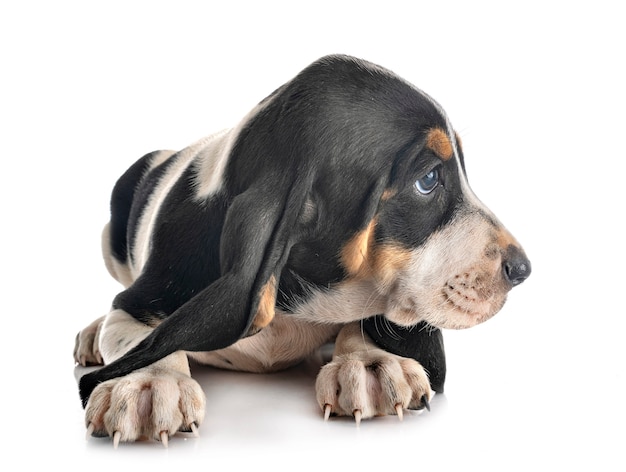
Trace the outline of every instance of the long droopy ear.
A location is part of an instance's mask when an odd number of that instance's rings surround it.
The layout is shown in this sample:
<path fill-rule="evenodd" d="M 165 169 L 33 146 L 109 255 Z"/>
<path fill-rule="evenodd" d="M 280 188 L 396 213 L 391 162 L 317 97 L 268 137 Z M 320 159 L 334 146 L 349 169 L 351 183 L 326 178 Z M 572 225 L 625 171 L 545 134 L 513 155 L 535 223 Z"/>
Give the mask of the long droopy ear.
<path fill-rule="evenodd" d="M 269 191 L 266 183 L 260 182 L 251 186 L 232 201 L 227 213 L 221 238 L 221 277 L 191 299 L 168 317 L 146 338 L 121 358 L 99 370 L 83 376 L 80 381 L 80 394 L 84 406 L 95 386 L 106 380 L 126 375 L 135 370 L 147 366 L 176 351 L 209 351 L 229 346 L 246 334 L 266 326 L 273 319 L 278 282 L 291 248 L 297 239 L 298 216 L 307 194 L 309 184 L 300 179 L 282 189 L 273 187 Z"/>

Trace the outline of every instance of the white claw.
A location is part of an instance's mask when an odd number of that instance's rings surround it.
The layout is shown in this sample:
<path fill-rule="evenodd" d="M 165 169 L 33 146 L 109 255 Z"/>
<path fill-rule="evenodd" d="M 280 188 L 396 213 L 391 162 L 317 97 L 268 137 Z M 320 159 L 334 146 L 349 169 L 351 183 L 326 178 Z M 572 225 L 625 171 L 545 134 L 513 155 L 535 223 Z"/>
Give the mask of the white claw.
<path fill-rule="evenodd" d="M 324 421 L 328 421 L 329 418 L 331 413 L 332 407 L 330 404 L 325 404 L 324 411 Z"/>
<path fill-rule="evenodd" d="M 401 404 L 396 404 L 395 409 L 399 420 L 402 421 L 403 419 L 403 409 Z"/>
<path fill-rule="evenodd" d="M 121 438 L 121 432 L 117 431 L 115 431 L 113 437 L 113 445 L 114 449 L 117 449 Z"/>
<path fill-rule="evenodd" d="M 353 412 L 354 419 L 355 417 L 356 426 L 359 427 L 361 422 L 362 417 L 362 413 L 361 410 L 357 409 Z"/>
<path fill-rule="evenodd" d="M 192 431 L 194 437 L 198 437 L 200 436 L 199 433 L 198 428 L 195 422 L 193 423 L 191 423 L 190 427 Z"/>
<path fill-rule="evenodd" d="M 94 423 L 89 423 L 86 433 L 86 440 L 89 440 L 91 437 L 95 429 L 95 426 L 92 424 Z"/>
<path fill-rule="evenodd" d="M 166 431 L 162 431 L 160 434 L 160 439 L 165 448 L 168 448 L 168 443 L 169 437 L 167 432 Z"/>

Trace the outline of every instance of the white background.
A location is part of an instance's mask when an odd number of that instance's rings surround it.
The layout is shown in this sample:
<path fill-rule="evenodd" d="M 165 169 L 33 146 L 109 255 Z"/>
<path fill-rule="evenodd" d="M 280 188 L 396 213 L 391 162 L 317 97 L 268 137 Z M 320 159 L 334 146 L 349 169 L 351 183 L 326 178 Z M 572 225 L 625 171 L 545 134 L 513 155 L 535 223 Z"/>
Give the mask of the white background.
<path fill-rule="evenodd" d="M 356 470 L 398 469 L 565 470 L 574 466 L 596 470 L 625 470 L 624 306 L 624 107 L 624 23 L 616 2 L 399 2 L 391 0 L 372 2 L 212 2 L 177 2 L 3 2 L 0 8 L 0 148 L 2 152 L 1 218 L 3 262 L 1 350 L 2 373 L 0 441 L 3 459 L 80 470 L 200 468 L 210 470 L 263 466 L 284 469 L 352 467 Z M 198 374 L 210 402 L 200 439 L 174 437 L 166 451 L 159 443 L 124 444 L 115 452 L 107 439 L 84 441 L 83 415 L 75 385 L 72 351 L 75 333 L 105 311 L 119 288 L 109 277 L 100 258 L 100 231 L 108 216 L 108 195 L 117 177 L 142 154 L 160 148 L 179 149 L 213 131 L 232 126 L 260 100 L 319 56 L 336 52 L 353 54 L 386 66 L 435 97 L 444 106 L 462 137 L 472 188 L 522 242 L 533 263 L 533 277 L 512 293 L 502 313 L 483 325 L 463 332 L 445 332 L 449 369 L 445 395 L 434 398 L 431 413 L 373 419 L 356 428 L 350 420 L 323 422 L 314 399 L 315 366 L 304 366 L 278 375 L 260 376 L 203 370 Z"/>

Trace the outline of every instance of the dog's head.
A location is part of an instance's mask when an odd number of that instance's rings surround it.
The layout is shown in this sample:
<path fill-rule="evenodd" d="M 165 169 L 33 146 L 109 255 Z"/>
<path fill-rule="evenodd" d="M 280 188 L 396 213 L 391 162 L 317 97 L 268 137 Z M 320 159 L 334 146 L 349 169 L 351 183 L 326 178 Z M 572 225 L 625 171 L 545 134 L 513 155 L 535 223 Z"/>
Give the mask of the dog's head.
<path fill-rule="evenodd" d="M 371 223 L 346 246 L 346 267 L 358 277 L 363 275 L 375 278 L 377 289 L 387 297 L 385 315 L 398 325 L 409 326 L 421 321 L 440 328 L 467 328 L 487 320 L 501 309 L 510 289 L 524 281 L 530 274 L 530 264 L 519 244 L 490 211 L 478 200 L 469 187 L 464 168 L 460 142 L 450 127 L 442 128 L 436 126 L 426 130 L 410 165 L 413 169 L 402 176 L 410 180 L 389 189 Z"/>
<path fill-rule="evenodd" d="M 245 156 L 247 171 L 240 165 L 237 172 L 259 180 L 270 168 L 274 188 L 289 189 L 290 208 L 299 215 L 287 226 L 292 235 L 289 255 L 279 277 L 287 291 L 308 284 L 327 287 L 357 280 L 371 279 L 377 295 L 386 299 L 385 316 L 399 325 L 408 326 L 423 321 L 440 328 L 466 328 L 487 320 L 501 308 L 510 289 L 525 280 L 530 275 L 530 264 L 516 240 L 472 192 L 467 179 L 461 143 L 443 110 L 432 98 L 387 70 L 372 64 L 345 56 L 329 56 L 315 63 L 269 97 L 241 134 L 233 155 Z"/>

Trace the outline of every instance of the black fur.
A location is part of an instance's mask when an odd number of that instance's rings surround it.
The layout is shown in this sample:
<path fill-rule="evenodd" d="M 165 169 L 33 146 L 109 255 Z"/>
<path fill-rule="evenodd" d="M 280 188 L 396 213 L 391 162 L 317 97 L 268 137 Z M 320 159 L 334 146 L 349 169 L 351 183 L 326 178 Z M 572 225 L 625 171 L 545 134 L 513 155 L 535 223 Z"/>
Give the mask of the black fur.
<path fill-rule="evenodd" d="M 361 323 L 364 330 L 376 344 L 387 351 L 404 357 L 416 359 L 424 368 L 428 374 L 431 387 L 435 392 L 443 393 L 446 374 L 446 363 L 443 336 L 441 330 L 432 327 L 423 322 L 409 329 L 397 325 L 380 315 L 366 319 Z"/>

